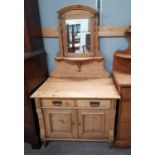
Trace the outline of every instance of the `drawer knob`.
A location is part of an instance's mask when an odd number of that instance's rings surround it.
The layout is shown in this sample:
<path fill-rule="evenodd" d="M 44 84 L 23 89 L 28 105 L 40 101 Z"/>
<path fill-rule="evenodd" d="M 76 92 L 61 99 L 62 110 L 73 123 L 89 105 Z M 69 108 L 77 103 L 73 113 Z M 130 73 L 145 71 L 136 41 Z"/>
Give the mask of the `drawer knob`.
<path fill-rule="evenodd" d="M 52 102 L 54 106 L 61 106 L 62 105 L 62 101 L 54 101 Z"/>
<path fill-rule="evenodd" d="M 101 102 L 90 102 L 90 106 L 93 107 L 99 107 L 100 103 Z"/>

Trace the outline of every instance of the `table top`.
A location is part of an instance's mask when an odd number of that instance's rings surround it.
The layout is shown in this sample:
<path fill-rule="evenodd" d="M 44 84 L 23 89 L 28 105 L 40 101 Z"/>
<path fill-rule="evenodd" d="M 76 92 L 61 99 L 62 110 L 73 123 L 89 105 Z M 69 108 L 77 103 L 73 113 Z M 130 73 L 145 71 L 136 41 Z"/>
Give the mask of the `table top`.
<path fill-rule="evenodd" d="M 31 98 L 53 98 L 69 99 L 67 98 L 74 99 L 116 99 L 120 99 L 120 96 L 116 88 L 112 79 L 110 78 L 102 78 L 97 79 L 85 78 L 48 78 L 31 96 Z"/>
<path fill-rule="evenodd" d="M 113 71 L 113 75 L 115 80 L 116 80 L 117 84 L 121 86 L 127 86 L 131 85 L 131 74 L 125 74 L 117 71 Z"/>

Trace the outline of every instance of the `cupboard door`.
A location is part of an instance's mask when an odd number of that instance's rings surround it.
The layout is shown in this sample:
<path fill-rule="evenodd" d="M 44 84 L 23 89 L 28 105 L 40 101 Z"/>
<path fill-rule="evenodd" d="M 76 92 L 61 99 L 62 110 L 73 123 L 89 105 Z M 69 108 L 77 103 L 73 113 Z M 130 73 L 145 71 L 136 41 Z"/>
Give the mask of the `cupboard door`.
<path fill-rule="evenodd" d="M 88 109 L 81 109 L 83 110 L 78 110 L 78 116 L 79 134 L 79 138 L 88 139 L 103 139 L 108 138 L 109 120 L 109 111 L 107 110 L 92 109 L 86 110 Z"/>
<path fill-rule="evenodd" d="M 77 110 L 67 109 L 43 109 L 44 119 L 45 124 L 46 138 L 55 139 L 67 138 L 69 139 L 73 138 L 77 138 Z"/>

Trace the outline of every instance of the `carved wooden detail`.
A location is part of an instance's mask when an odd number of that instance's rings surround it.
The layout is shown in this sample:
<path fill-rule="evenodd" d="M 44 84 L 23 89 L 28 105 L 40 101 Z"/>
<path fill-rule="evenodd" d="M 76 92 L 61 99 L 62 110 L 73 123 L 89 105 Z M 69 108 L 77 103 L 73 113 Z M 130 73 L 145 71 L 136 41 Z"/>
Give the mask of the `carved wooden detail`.
<path fill-rule="evenodd" d="M 68 6 L 61 9 L 57 11 L 60 15 L 61 15 L 67 12 L 74 10 L 83 10 L 93 13 L 91 14 L 95 14 L 97 12 L 96 9 L 92 8 L 88 6 L 82 5 L 71 5 L 73 6 Z"/>
<path fill-rule="evenodd" d="M 93 61 L 102 62 L 103 60 L 103 58 L 101 57 L 96 57 L 82 58 L 68 58 L 62 57 L 58 57 L 57 56 L 56 61 L 60 62 L 64 61 L 69 64 L 74 65 L 76 65 L 78 67 L 78 71 L 81 72 L 82 66 L 83 65 L 89 64 L 93 62 Z"/>

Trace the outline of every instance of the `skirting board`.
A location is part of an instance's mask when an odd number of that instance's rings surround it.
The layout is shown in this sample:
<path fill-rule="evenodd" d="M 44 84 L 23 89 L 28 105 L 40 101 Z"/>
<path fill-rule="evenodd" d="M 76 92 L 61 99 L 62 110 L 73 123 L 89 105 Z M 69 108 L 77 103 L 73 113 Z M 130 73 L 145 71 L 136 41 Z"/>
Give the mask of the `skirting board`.
<path fill-rule="evenodd" d="M 99 37 L 126 37 L 128 36 L 125 32 L 131 27 L 129 26 L 102 26 L 104 27 L 99 27 Z M 40 36 L 40 34 L 37 29 L 38 28 L 34 28 L 33 32 L 32 37 L 38 37 L 53 38 L 57 38 L 58 36 L 58 28 L 56 27 L 44 27 L 40 30 L 42 31 L 42 36 Z"/>

